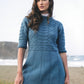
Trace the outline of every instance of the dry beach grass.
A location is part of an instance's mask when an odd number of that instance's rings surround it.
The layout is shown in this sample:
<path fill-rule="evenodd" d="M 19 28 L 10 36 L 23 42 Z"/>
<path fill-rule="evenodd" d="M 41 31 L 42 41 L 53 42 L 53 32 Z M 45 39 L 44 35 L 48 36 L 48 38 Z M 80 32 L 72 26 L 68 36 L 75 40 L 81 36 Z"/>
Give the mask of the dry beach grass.
<path fill-rule="evenodd" d="M 17 66 L 0 66 L 0 84 L 15 84 L 13 83 L 16 76 L 17 70 Z M 70 80 L 70 84 L 84 84 L 84 67 L 69 67 Z"/>

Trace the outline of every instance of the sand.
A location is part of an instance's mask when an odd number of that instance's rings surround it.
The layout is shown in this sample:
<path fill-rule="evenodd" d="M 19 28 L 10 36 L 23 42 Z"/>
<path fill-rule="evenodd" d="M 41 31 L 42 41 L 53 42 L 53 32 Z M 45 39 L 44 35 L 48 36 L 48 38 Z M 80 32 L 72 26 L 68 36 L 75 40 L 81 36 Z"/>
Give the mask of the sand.
<path fill-rule="evenodd" d="M 71 84 L 84 84 L 84 67 L 69 67 L 70 83 Z M 15 78 L 17 73 L 17 66 L 0 66 L 0 82 L 1 80 L 14 81 Z"/>

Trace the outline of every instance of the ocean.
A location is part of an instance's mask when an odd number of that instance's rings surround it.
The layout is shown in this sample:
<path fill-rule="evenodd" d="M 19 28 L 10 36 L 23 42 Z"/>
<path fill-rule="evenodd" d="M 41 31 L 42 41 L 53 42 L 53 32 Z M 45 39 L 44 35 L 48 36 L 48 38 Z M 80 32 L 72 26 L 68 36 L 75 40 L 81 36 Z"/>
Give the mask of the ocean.
<path fill-rule="evenodd" d="M 84 56 L 67 56 L 67 59 L 68 67 L 84 67 Z M 8 65 L 11 66 L 17 66 L 17 59 L 0 59 L 0 66 Z M 24 58 L 23 62 L 23 66 L 26 60 L 26 58 Z"/>

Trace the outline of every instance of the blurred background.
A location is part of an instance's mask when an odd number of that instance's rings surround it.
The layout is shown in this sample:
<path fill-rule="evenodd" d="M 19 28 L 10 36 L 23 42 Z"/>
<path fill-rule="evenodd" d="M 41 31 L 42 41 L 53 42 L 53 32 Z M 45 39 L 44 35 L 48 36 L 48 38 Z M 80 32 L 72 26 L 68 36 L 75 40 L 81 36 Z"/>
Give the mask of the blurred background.
<path fill-rule="evenodd" d="M 60 21 L 63 24 L 65 33 L 65 45 L 67 52 L 67 59 L 70 75 L 70 80 L 71 84 L 84 84 L 84 79 L 83 81 L 84 75 L 84 1 L 82 0 L 54 0 L 53 18 Z M 19 36 L 19 32 L 22 20 L 23 20 L 24 16 L 28 15 L 28 14 L 31 10 L 32 5 L 33 1 L 34 0 L 0 0 L 0 34 L 0 84 L 3 84 L 5 82 L 7 84 L 11 83 L 12 84 L 16 75 L 17 65 L 17 54 L 18 50 L 17 48 Z M 25 55 L 25 57 L 23 63 L 24 64 L 26 60 L 27 54 L 28 53 L 27 50 L 28 50 L 27 48 Z"/>

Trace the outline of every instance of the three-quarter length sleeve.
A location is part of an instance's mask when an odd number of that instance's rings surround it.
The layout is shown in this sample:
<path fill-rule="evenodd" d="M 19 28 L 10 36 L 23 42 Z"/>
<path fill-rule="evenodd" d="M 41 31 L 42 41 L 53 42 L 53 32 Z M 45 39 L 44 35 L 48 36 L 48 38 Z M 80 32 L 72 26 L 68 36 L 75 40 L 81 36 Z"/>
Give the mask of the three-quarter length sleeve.
<path fill-rule="evenodd" d="M 58 29 L 58 44 L 57 42 L 59 53 L 67 52 L 66 48 L 65 47 L 65 37 L 64 28 L 62 24 L 61 22 Z"/>
<path fill-rule="evenodd" d="M 27 27 L 28 29 L 27 23 L 28 25 L 28 21 L 26 17 L 24 17 L 21 23 L 20 28 L 19 37 L 18 48 L 25 48 L 26 50 L 27 46 L 28 35 L 28 31 Z"/>

